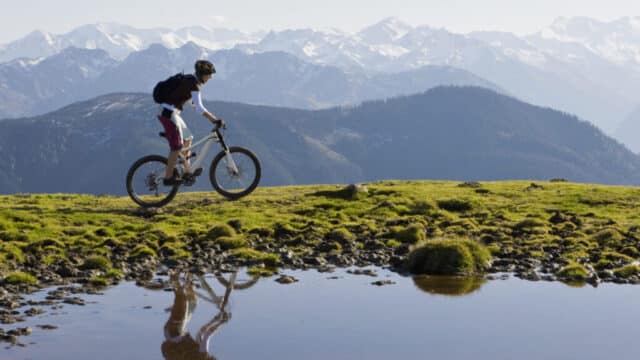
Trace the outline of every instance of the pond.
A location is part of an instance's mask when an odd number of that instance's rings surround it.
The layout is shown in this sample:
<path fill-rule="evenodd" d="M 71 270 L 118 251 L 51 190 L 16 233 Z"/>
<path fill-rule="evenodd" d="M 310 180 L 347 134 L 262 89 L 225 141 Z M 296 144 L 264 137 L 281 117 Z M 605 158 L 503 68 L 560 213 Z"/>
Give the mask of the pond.
<path fill-rule="evenodd" d="M 34 333 L 20 338 L 26 347 L 3 345 L 0 351 L 0 359 L 381 359 L 400 358 L 473 359 L 637 359 L 640 354 L 640 344 L 637 340 L 640 327 L 640 286 L 604 284 L 596 288 L 590 286 L 576 287 L 557 282 L 533 282 L 512 278 L 495 280 L 425 277 L 404 277 L 380 268 L 372 268 L 378 277 L 353 274 L 341 269 L 328 274 L 312 271 L 286 271 L 300 281 L 289 284 L 279 284 L 274 277 L 254 280 L 245 273 L 225 274 L 223 279 L 209 274 L 203 278 L 193 277 L 196 287 L 186 286 L 183 273 L 177 291 L 167 289 L 151 290 L 126 282 L 106 290 L 103 295 L 80 295 L 87 303 L 83 306 L 66 304 L 60 309 L 45 308 L 44 314 L 26 318 L 25 322 L 5 326 L 5 329 L 30 326 Z M 31 295 L 28 299 L 44 299 L 47 290 Z M 53 331 L 37 327 L 44 324 L 58 326 Z M 371 285 L 376 281 L 393 282 L 383 286 Z"/>

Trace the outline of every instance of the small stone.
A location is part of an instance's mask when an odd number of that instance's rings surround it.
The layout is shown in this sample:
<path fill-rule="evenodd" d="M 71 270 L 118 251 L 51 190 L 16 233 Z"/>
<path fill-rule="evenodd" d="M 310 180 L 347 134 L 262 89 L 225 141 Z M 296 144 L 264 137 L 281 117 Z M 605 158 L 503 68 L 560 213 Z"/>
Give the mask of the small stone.
<path fill-rule="evenodd" d="M 24 328 L 18 328 L 10 330 L 6 333 L 9 335 L 20 336 L 27 336 L 31 334 L 32 333 L 32 329 L 30 327 L 26 327 Z"/>
<path fill-rule="evenodd" d="M 85 301 L 82 299 L 78 297 L 68 297 L 63 300 L 63 302 L 67 304 L 84 306 L 85 305 Z"/>
<path fill-rule="evenodd" d="M 346 272 L 355 275 L 364 275 L 373 277 L 377 277 L 377 273 L 372 269 L 357 269 L 353 270 L 349 270 Z"/>
<path fill-rule="evenodd" d="M 281 284 L 291 284 L 299 281 L 298 280 L 292 276 L 286 275 L 282 275 L 277 279 L 275 281 Z"/>
<path fill-rule="evenodd" d="M 47 324 L 43 325 L 37 325 L 37 327 L 43 330 L 53 330 L 58 329 L 58 327 L 53 325 Z"/>
<path fill-rule="evenodd" d="M 36 308 L 30 308 L 23 313 L 28 316 L 34 316 L 39 315 L 44 313 L 46 312 L 42 309 Z"/>
<path fill-rule="evenodd" d="M 391 285 L 395 284 L 395 282 L 390 280 L 380 280 L 378 281 L 372 282 L 371 284 L 376 286 L 380 286 Z"/>

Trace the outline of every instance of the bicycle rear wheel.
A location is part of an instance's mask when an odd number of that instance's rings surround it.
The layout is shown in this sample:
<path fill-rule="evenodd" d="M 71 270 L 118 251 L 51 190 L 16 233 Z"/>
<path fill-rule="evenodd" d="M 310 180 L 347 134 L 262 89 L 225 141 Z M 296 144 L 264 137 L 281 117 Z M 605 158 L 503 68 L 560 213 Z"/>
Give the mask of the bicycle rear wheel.
<path fill-rule="evenodd" d="M 132 200 L 139 205 L 146 208 L 164 206 L 174 198 L 178 191 L 180 185 L 164 186 L 162 181 L 165 175 L 167 163 L 167 158 L 159 155 L 150 155 L 137 160 L 131 167 L 128 172 L 126 179 L 126 185 L 127 191 Z"/>
<path fill-rule="evenodd" d="M 250 150 L 240 147 L 230 147 L 229 151 L 231 159 L 227 158 L 227 154 L 224 150 L 217 154 L 210 166 L 210 180 L 212 185 L 217 192 L 231 200 L 239 199 L 251 193 L 257 186 L 260 180 L 261 174 L 261 167 L 258 158 Z"/>

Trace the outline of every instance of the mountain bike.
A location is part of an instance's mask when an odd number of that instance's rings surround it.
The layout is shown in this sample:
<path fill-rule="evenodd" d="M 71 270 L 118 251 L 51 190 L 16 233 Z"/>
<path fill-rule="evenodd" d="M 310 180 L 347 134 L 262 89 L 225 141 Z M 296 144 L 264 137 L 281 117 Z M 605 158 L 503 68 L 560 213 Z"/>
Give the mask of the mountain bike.
<path fill-rule="evenodd" d="M 126 188 L 129 195 L 134 202 L 143 207 L 160 207 L 169 203 L 178 193 L 180 186 L 192 186 L 202 173 L 201 165 L 213 143 L 219 143 L 222 149 L 212 161 L 209 170 L 209 179 L 214 189 L 223 196 L 231 200 L 239 199 L 251 193 L 258 185 L 261 175 L 261 168 L 260 163 L 256 155 L 246 148 L 235 146 L 230 147 L 225 143 L 222 130 L 225 130 L 216 126 L 208 135 L 181 151 L 174 172 L 178 173 L 183 182 L 168 186 L 163 185 L 168 158 L 158 155 L 148 155 L 137 160 L 130 168 L 126 177 Z M 195 169 L 192 174 L 185 174 L 184 167 L 187 161 L 195 159 L 188 168 Z M 201 149 L 197 153 L 192 150 L 202 145 Z M 188 159 L 183 154 L 192 151 Z M 166 136 L 161 131 L 160 136 Z"/>

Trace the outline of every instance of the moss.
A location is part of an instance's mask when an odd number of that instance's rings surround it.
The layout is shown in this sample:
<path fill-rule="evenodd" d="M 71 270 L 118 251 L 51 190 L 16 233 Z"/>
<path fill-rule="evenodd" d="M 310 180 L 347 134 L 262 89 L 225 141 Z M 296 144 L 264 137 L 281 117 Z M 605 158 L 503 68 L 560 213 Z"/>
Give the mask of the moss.
<path fill-rule="evenodd" d="M 247 270 L 247 274 L 254 276 L 265 277 L 269 277 L 277 274 L 278 272 L 279 271 L 275 268 L 265 267 L 251 267 Z"/>
<path fill-rule="evenodd" d="M 107 228 L 102 227 L 95 230 L 94 233 L 96 236 L 103 237 L 112 237 L 115 235 L 115 231 L 113 229 Z"/>
<path fill-rule="evenodd" d="M 238 256 L 240 258 L 248 260 L 253 260 L 260 261 L 268 266 L 277 266 L 280 260 L 280 256 L 278 254 L 264 253 L 260 251 L 254 249 L 246 248 L 240 248 L 232 251 L 232 255 Z"/>
<path fill-rule="evenodd" d="M 517 223 L 512 227 L 515 229 L 521 231 L 530 231 L 533 229 L 543 227 L 546 225 L 542 221 L 534 218 L 527 218 Z"/>
<path fill-rule="evenodd" d="M 142 244 L 137 246 L 136 246 L 130 256 L 130 258 L 135 259 L 137 259 L 145 257 L 156 257 L 156 251 L 155 251 L 150 247 L 146 245 Z"/>
<path fill-rule="evenodd" d="M 111 280 L 107 278 L 101 276 L 97 276 L 90 279 L 89 282 L 92 286 L 96 287 L 101 288 L 107 287 L 111 282 Z"/>
<path fill-rule="evenodd" d="M 162 245 L 158 252 L 161 256 L 166 257 L 172 259 L 183 259 L 190 258 L 191 254 L 183 249 L 180 245 L 175 243 L 170 242 Z"/>
<path fill-rule="evenodd" d="M 564 267 L 559 270 L 556 275 L 560 278 L 564 280 L 584 281 L 589 277 L 589 273 L 587 269 L 581 264 L 573 262 L 575 263 L 570 263 Z"/>
<path fill-rule="evenodd" d="M 218 225 L 213 227 L 207 234 L 207 239 L 211 240 L 215 240 L 221 237 L 232 237 L 236 235 L 236 231 L 230 226 L 226 224 L 222 224 L 224 225 Z"/>
<path fill-rule="evenodd" d="M 426 239 L 426 232 L 424 228 L 421 224 L 413 224 L 403 229 L 394 233 L 394 239 L 402 243 L 415 244 Z"/>
<path fill-rule="evenodd" d="M 104 276 L 107 278 L 114 279 L 120 279 L 124 277 L 124 276 L 123 272 L 117 269 L 109 269 L 105 274 Z"/>
<path fill-rule="evenodd" d="M 622 234 L 616 229 L 608 228 L 610 229 L 605 229 L 598 232 L 593 235 L 591 239 L 601 245 L 606 246 L 611 246 L 619 244 L 623 238 Z"/>
<path fill-rule="evenodd" d="M 83 264 L 81 265 L 81 269 L 86 270 L 94 270 L 92 269 L 101 270 L 108 270 L 111 266 L 111 262 L 106 258 L 102 256 L 91 256 L 85 259 Z"/>
<path fill-rule="evenodd" d="M 490 252 L 482 245 L 476 242 L 469 240 L 434 240 L 422 244 L 410 252 L 407 263 L 407 267 L 409 271 L 415 274 L 425 274 L 446 275 L 467 274 L 478 273 L 487 269 L 491 258 Z"/>
<path fill-rule="evenodd" d="M 21 264 L 25 262 L 25 258 L 22 250 L 17 246 L 11 243 L 0 243 L 0 255 L 3 255 L 0 260 L 12 260 L 17 262 Z M 0 262 L 1 263 L 5 261 Z"/>
<path fill-rule="evenodd" d="M 629 264 L 619 268 L 615 269 L 614 272 L 615 275 L 623 278 L 627 278 L 634 275 L 640 275 L 640 265 L 634 264 Z"/>
<path fill-rule="evenodd" d="M 414 276 L 413 279 L 415 285 L 422 291 L 432 294 L 451 296 L 464 296 L 479 290 L 486 281 L 484 278 L 471 276 L 466 277 L 454 276 Z"/>
<path fill-rule="evenodd" d="M 245 238 L 240 236 L 224 236 L 216 238 L 216 243 L 220 245 L 223 250 L 227 250 L 241 248 L 247 245 L 247 242 Z"/>
<path fill-rule="evenodd" d="M 427 201 L 417 201 L 409 206 L 408 205 L 408 210 L 407 214 L 414 215 L 426 215 L 430 213 L 434 208 L 433 204 Z"/>
<path fill-rule="evenodd" d="M 500 245 L 496 243 L 492 243 L 486 247 L 489 252 L 493 255 L 496 255 L 500 253 L 501 251 Z"/>
<path fill-rule="evenodd" d="M 348 229 L 344 228 L 337 228 L 330 231 L 330 232 L 326 234 L 325 238 L 330 241 L 336 241 L 344 244 L 347 243 L 354 241 L 357 237 L 351 233 Z"/>
<path fill-rule="evenodd" d="M 469 211 L 473 209 L 472 203 L 468 200 L 464 199 L 446 199 L 442 200 L 437 200 L 437 204 L 440 209 L 446 210 L 452 212 L 464 212 Z"/>
<path fill-rule="evenodd" d="M 34 285 L 38 282 L 35 276 L 28 273 L 22 272 L 12 272 L 7 275 L 4 279 L 4 284 L 15 285 Z"/>
<path fill-rule="evenodd" d="M 361 185 L 355 185 L 351 184 L 338 190 L 320 191 L 315 192 L 310 194 L 312 196 L 319 196 L 336 199 L 351 200 L 360 200 L 368 197 L 368 189 Z"/>
<path fill-rule="evenodd" d="M 398 241 L 391 239 L 386 241 L 386 246 L 396 248 L 394 247 L 398 247 L 402 245 L 402 243 Z"/>
<path fill-rule="evenodd" d="M 291 225 L 287 224 L 277 223 L 274 228 L 274 236 L 279 239 L 295 237 L 296 234 L 297 236 L 298 231 L 294 229 Z"/>

